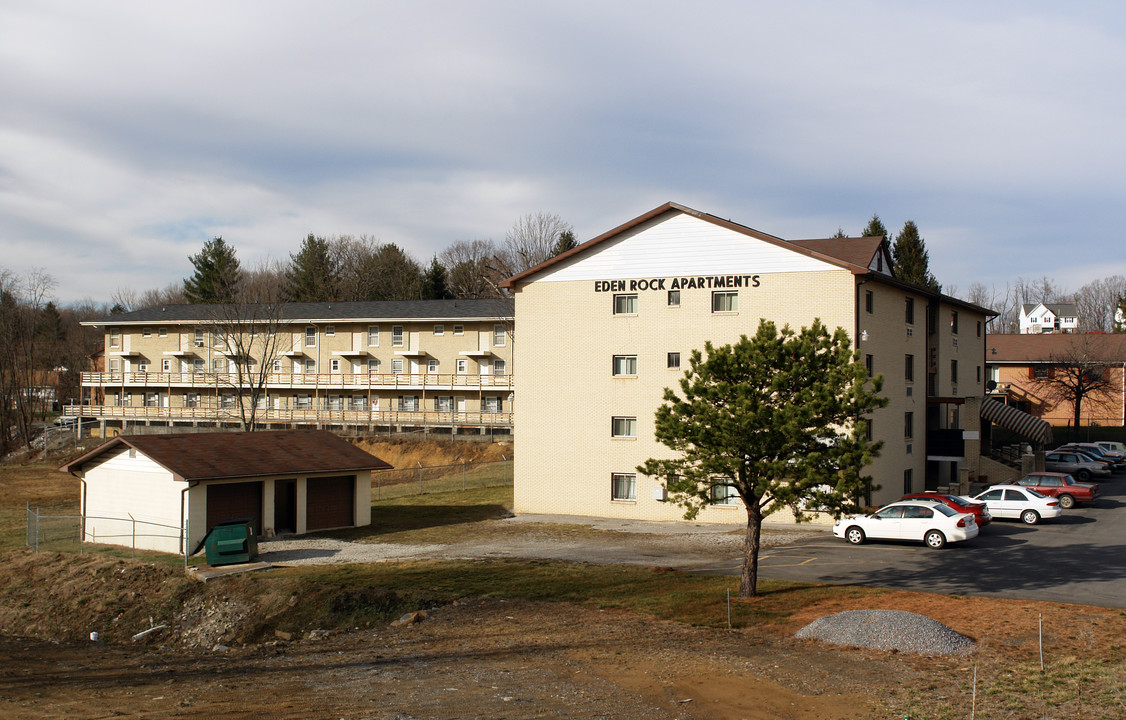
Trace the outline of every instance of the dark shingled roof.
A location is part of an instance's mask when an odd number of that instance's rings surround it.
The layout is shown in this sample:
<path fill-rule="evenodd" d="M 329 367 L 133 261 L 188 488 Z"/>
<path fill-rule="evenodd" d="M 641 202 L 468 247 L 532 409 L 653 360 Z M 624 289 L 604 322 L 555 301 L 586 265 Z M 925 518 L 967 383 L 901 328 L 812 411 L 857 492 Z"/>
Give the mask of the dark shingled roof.
<path fill-rule="evenodd" d="M 507 298 L 487 298 L 481 299 L 308 303 L 280 303 L 278 307 L 279 319 L 283 321 L 296 321 L 439 320 L 508 319 L 514 316 L 514 300 Z M 82 324 L 100 326 L 132 323 L 189 322 L 211 322 L 218 318 L 234 317 L 238 314 L 224 313 L 218 306 L 203 304 L 169 304 L 112 315 Z M 243 313 L 248 317 L 263 319 L 274 315 L 259 304 L 253 312 Z"/>
<path fill-rule="evenodd" d="M 363 470 L 388 469 L 390 465 L 328 431 L 313 430 L 234 432 L 153 435 L 121 435 L 58 469 L 79 476 L 84 466 L 123 446 L 135 449 L 174 474 L 178 480 L 194 481 L 277 475 L 300 475 L 336 472 L 345 473 Z"/>
<path fill-rule="evenodd" d="M 1060 362 L 1077 353 L 1087 352 L 1094 359 L 1117 363 L 1126 361 L 1126 334 L 1082 333 L 1062 333 L 1038 334 L 1006 334 L 988 335 L 986 339 L 986 363 L 1005 363 Z"/>

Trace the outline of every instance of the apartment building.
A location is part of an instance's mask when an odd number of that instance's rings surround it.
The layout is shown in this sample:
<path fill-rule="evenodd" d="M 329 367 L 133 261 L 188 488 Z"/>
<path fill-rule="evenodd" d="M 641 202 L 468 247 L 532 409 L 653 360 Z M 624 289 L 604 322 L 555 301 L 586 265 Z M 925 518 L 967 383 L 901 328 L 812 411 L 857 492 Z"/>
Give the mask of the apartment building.
<path fill-rule="evenodd" d="M 909 492 L 961 483 L 979 472 L 980 403 L 984 393 L 984 325 L 991 311 L 896 279 L 887 242 L 882 238 L 839 238 L 790 242 L 675 203 L 667 203 L 502 284 L 515 297 L 515 326 L 522 340 L 514 355 L 524 381 L 515 415 L 515 511 L 663 520 L 679 520 L 684 510 L 666 501 L 662 478 L 641 476 L 635 468 L 650 457 L 669 457 L 670 450 L 654 439 L 654 416 L 666 388 L 676 388 L 693 349 L 736 342 L 740 335 L 753 335 L 763 318 L 798 329 L 818 318 L 830 328 L 845 328 L 872 375 L 882 375 L 889 404 L 869 418 L 872 436 L 884 446 L 867 470 L 874 481 L 868 502 L 884 503 Z M 737 522 L 745 520 L 737 496 L 702 510 L 698 522 Z M 581 368 L 582 382 L 561 382 L 559 368 Z"/>
<path fill-rule="evenodd" d="M 113 315 L 86 324 L 105 329 L 103 369 L 82 374 L 84 406 L 65 408 L 68 414 L 94 418 L 106 429 L 138 424 L 178 427 L 255 425 L 269 427 L 365 428 L 372 431 L 418 430 L 454 433 L 511 432 L 513 396 L 513 306 L 511 300 L 475 299 L 337 303 L 287 303 L 272 305 L 169 305 Z"/>

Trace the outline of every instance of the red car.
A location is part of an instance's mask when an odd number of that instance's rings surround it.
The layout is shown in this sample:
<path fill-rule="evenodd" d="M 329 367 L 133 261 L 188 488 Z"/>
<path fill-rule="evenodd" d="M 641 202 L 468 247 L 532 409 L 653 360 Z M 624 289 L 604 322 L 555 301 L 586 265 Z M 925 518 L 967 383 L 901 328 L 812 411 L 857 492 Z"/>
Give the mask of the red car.
<path fill-rule="evenodd" d="M 1072 508 L 1077 502 L 1093 502 L 1099 494 L 1099 486 L 1095 484 L 1077 482 L 1068 474 L 1052 472 L 1037 472 L 1028 475 L 1016 482 L 1015 484 L 1032 489 L 1041 494 L 1057 498 L 1061 508 L 1066 509 Z"/>
<path fill-rule="evenodd" d="M 900 500 L 927 500 L 942 503 L 960 513 L 970 514 L 974 515 L 977 526 L 982 527 L 990 523 L 992 519 L 986 503 L 974 502 L 957 496 L 930 491 L 905 495 Z"/>

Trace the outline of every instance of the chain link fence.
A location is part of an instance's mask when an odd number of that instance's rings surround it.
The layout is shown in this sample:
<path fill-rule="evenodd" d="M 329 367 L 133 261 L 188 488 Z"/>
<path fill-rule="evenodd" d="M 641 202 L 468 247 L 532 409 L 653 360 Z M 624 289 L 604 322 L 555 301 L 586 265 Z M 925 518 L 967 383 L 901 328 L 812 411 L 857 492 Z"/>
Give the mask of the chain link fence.
<path fill-rule="evenodd" d="M 443 465 L 375 471 L 372 476 L 372 498 L 377 501 L 412 495 L 473 489 L 512 486 L 512 458 L 499 461 Z"/>
<path fill-rule="evenodd" d="M 37 552 L 43 551 L 64 552 L 85 552 L 87 543 L 113 545 L 129 548 L 135 558 L 138 541 L 156 537 L 169 539 L 183 546 L 182 528 L 176 526 L 135 519 L 129 515 L 117 517 L 97 516 L 82 516 L 79 502 L 37 507 L 27 506 L 26 544 Z M 97 536 L 84 532 L 87 520 L 111 521 L 100 525 L 112 529 Z"/>

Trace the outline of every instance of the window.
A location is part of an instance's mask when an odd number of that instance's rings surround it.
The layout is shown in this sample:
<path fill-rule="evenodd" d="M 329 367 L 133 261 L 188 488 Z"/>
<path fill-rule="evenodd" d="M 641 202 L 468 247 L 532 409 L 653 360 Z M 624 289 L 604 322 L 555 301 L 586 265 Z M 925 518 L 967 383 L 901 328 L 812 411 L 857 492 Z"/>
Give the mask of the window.
<path fill-rule="evenodd" d="M 412 396 L 398 396 L 398 410 L 403 411 L 418 411 L 418 396 Z"/>
<path fill-rule="evenodd" d="M 679 307 L 681 303 L 680 290 L 668 290 L 667 303 L 669 307 Z"/>
<path fill-rule="evenodd" d="M 392 345 L 395 347 L 402 347 L 404 342 L 403 326 L 392 326 Z"/>
<path fill-rule="evenodd" d="M 712 313 L 738 312 L 738 292 L 718 291 L 712 293 Z"/>
<path fill-rule="evenodd" d="M 184 397 L 184 403 L 186 408 L 196 408 L 200 407 L 200 393 L 187 393 Z"/>
<path fill-rule="evenodd" d="M 869 354 L 865 354 L 865 364 L 867 375 L 870 379 L 874 373 L 874 362 L 873 355 Z"/>
<path fill-rule="evenodd" d="M 220 396 L 220 407 L 224 409 L 233 409 L 235 406 L 235 395 L 227 393 Z"/>
<path fill-rule="evenodd" d="M 212 372 L 219 373 L 225 373 L 228 369 L 228 361 L 224 358 L 214 358 L 212 361 Z"/>
<path fill-rule="evenodd" d="M 680 352 L 668 352 L 667 355 L 667 368 L 672 369 L 680 369 Z"/>
<path fill-rule="evenodd" d="M 954 335 L 958 333 L 958 311 L 951 311 L 950 327 L 951 331 Z"/>
<path fill-rule="evenodd" d="M 914 324 L 914 299 L 909 297 L 905 299 L 905 320 L 907 324 Z"/>
<path fill-rule="evenodd" d="M 365 395 L 354 395 L 350 397 L 349 406 L 349 410 L 365 410 L 367 403 Z"/>
<path fill-rule="evenodd" d="M 146 327 L 142 329 L 142 337 L 147 338 L 151 337 L 152 333 L 152 329 L 148 327 Z"/>
<path fill-rule="evenodd" d="M 165 327 L 161 327 L 158 331 L 158 335 L 162 338 L 167 337 L 167 328 Z"/>
<path fill-rule="evenodd" d="M 379 372 L 379 367 L 380 363 L 379 359 L 373 358 L 367 360 L 367 372 L 370 374 L 374 374 Z"/>
<path fill-rule="evenodd" d="M 977 320 L 976 325 L 976 333 L 977 337 L 981 337 L 982 335 L 982 322 Z"/>
<path fill-rule="evenodd" d="M 326 337 L 335 337 L 335 326 L 330 325 L 325 327 L 325 333 Z"/>
<path fill-rule="evenodd" d="M 905 469 L 903 477 L 903 490 L 904 494 L 909 494 L 913 492 L 913 469 Z"/>
<path fill-rule="evenodd" d="M 617 355 L 613 357 L 613 376 L 637 376 L 637 355 Z"/>
<path fill-rule="evenodd" d="M 612 487 L 612 500 L 617 501 L 636 501 L 636 474 L 630 473 L 615 473 L 611 475 Z"/>
<path fill-rule="evenodd" d="M 296 409 L 312 409 L 312 396 L 309 394 L 302 394 L 297 396 L 296 401 Z"/>
<path fill-rule="evenodd" d="M 192 373 L 201 373 L 205 372 L 205 361 L 200 358 L 193 359 Z"/>
<path fill-rule="evenodd" d="M 334 373 L 340 372 L 340 360 L 335 358 L 330 360 L 330 371 Z"/>
<path fill-rule="evenodd" d="M 456 360 L 456 370 L 457 374 L 466 374 L 468 370 L 468 363 L 467 359 L 460 358 Z"/>
<path fill-rule="evenodd" d="M 874 303 L 873 293 L 870 289 L 865 292 L 865 311 L 870 314 L 873 313 L 873 309 Z"/>
<path fill-rule="evenodd" d="M 440 336 L 444 335 L 444 325 L 437 324 L 433 326 L 433 335 Z"/>
<path fill-rule="evenodd" d="M 305 347 L 315 347 L 317 343 L 317 332 L 315 327 L 307 327 L 305 331 Z"/>
<path fill-rule="evenodd" d="M 171 359 L 167 358 L 162 359 L 162 372 L 171 372 Z"/>
<path fill-rule="evenodd" d="M 729 483 L 729 478 L 717 478 L 714 485 L 710 489 L 710 495 L 712 503 L 718 505 L 736 505 L 739 501 L 739 496 L 734 486 Z"/>
<path fill-rule="evenodd" d="M 637 435 L 637 422 L 636 417 L 614 417 L 612 420 L 612 437 L 619 438 L 635 438 Z"/>
<path fill-rule="evenodd" d="M 147 373 L 149 370 L 149 362 L 141 360 L 137 363 L 136 372 L 141 373 Z"/>
<path fill-rule="evenodd" d="M 316 374 L 316 361 L 310 358 L 305 360 L 304 369 L 305 374 Z"/>
<path fill-rule="evenodd" d="M 403 374 L 403 360 L 400 358 L 392 359 L 392 374 Z"/>
<path fill-rule="evenodd" d="M 495 324 L 493 330 L 493 345 L 499 347 L 505 346 L 506 342 L 506 337 L 505 326 L 502 324 Z"/>
<path fill-rule="evenodd" d="M 904 417 L 904 438 L 913 438 L 913 412 L 905 412 Z"/>
<path fill-rule="evenodd" d="M 328 395 L 325 400 L 325 409 L 330 410 L 342 410 L 343 406 L 343 397 L 340 395 Z"/>
<path fill-rule="evenodd" d="M 453 408 L 453 400 L 452 396 L 439 396 L 435 398 L 435 403 L 434 407 L 437 412 L 451 412 Z"/>
<path fill-rule="evenodd" d="M 951 382 L 955 384 L 958 382 L 958 360 L 951 360 L 950 364 Z"/>
<path fill-rule="evenodd" d="M 914 356 L 908 353 L 905 357 L 905 380 L 911 383 L 914 379 Z"/>
<path fill-rule="evenodd" d="M 976 366 L 976 370 L 975 377 L 976 377 L 975 382 L 980 383 L 982 379 L 982 369 L 980 365 Z"/>
<path fill-rule="evenodd" d="M 109 332 L 109 346 L 112 348 L 121 348 L 121 330 L 118 328 L 111 328 Z"/>
<path fill-rule="evenodd" d="M 503 412 L 503 403 L 501 397 L 497 396 L 498 397 L 485 397 L 483 401 L 483 412 L 488 413 L 498 413 Z"/>
<path fill-rule="evenodd" d="M 201 329 L 194 329 L 194 346 L 198 348 L 204 346 L 204 331 Z"/>
<path fill-rule="evenodd" d="M 378 325 L 372 325 L 368 327 L 367 336 L 367 342 L 368 346 L 376 347 L 379 346 L 379 339 L 380 331 Z"/>
<path fill-rule="evenodd" d="M 120 372 L 121 360 L 117 358 L 110 358 L 108 362 L 108 368 L 110 373 L 116 373 Z"/>
<path fill-rule="evenodd" d="M 272 371 L 276 373 L 282 372 L 282 361 L 279 357 L 273 360 L 272 367 Z"/>
<path fill-rule="evenodd" d="M 1044 366 L 1035 366 L 1032 371 L 1032 375 L 1033 379 L 1046 379 L 1050 377 L 1050 373 L 1048 368 Z"/>
<path fill-rule="evenodd" d="M 867 441 L 872 441 L 873 437 L 873 421 L 870 417 L 863 420 L 865 425 L 864 430 L 864 436 Z"/>
<path fill-rule="evenodd" d="M 219 332 L 213 332 L 212 335 L 212 341 L 214 346 L 221 347 L 224 345 L 224 336 Z"/>
<path fill-rule="evenodd" d="M 427 373 L 437 373 L 439 366 L 439 361 L 432 358 L 428 360 L 427 369 Z"/>
<path fill-rule="evenodd" d="M 494 359 L 492 365 L 493 375 L 497 376 L 501 376 L 505 375 L 506 365 L 505 360 L 501 359 Z"/>
<path fill-rule="evenodd" d="M 463 335 L 464 331 L 464 325 L 453 325 L 453 335 Z"/>
<path fill-rule="evenodd" d="M 613 310 L 614 314 L 637 314 L 638 310 L 638 294 L 620 294 L 613 296 Z"/>
<path fill-rule="evenodd" d="M 144 393 L 143 398 L 143 405 L 146 407 L 157 407 L 159 404 L 159 398 L 158 393 L 152 392 L 150 393 Z"/>

